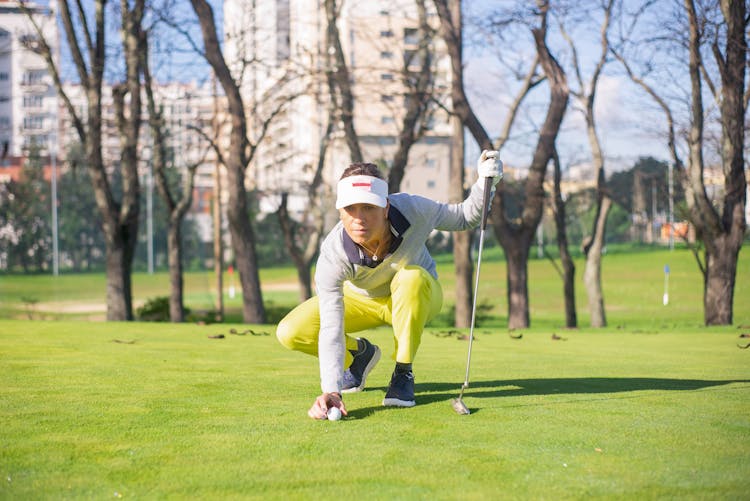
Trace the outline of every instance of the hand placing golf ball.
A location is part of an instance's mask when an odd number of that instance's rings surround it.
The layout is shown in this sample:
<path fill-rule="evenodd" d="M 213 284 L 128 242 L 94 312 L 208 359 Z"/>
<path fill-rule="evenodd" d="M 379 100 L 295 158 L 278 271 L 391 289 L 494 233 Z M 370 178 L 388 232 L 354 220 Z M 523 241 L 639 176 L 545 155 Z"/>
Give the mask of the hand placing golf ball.
<path fill-rule="evenodd" d="M 341 410 L 337 407 L 331 407 L 327 412 L 327 419 L 330 421 L 337 421 L 341 419 L 342 415 Z"/>

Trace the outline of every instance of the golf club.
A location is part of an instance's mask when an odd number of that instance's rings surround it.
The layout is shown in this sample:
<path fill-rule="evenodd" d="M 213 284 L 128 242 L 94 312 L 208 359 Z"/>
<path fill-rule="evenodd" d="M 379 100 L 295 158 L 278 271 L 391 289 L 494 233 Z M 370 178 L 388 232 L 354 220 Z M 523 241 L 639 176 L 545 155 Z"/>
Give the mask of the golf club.
<path fill-rule="evenodd" d="M 482 202 L 483 206 L 477 262 L 475 283 L 472 307 L 467 362 L 466 371 L 464 383 L 462 384 L 458 398 L 450 400 L 454 411 L 461 415 L 467 415 L 471 412 L 462 400 L 464 392 L 469 385 L 469 377 L 475 322 L 478 290 L 480 274 L 482 253 L 489 210 L 489 201 L 492 188 L 492 178 L 488 177 L 485 180 L 483 199 Z"/>

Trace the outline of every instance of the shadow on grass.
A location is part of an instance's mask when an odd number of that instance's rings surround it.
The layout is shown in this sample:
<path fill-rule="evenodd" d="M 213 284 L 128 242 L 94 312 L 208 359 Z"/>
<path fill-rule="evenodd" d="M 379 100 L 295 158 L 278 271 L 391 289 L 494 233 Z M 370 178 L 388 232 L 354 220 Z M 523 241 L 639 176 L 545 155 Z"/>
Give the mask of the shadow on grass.
<path fill-rule="evenodd" d="M 705 380 L 689 379 L 591 377 L 587 378 L 561 378 L 500 380 L 471 382 L 463 397 L 472 399 L 477 398 L 483 399 L 492 398 L 549 395 L 575 395 L 623 393 L 648 390 L 665 391 L 689 391 L 737 383 L 750 383 L 750 380 Z M 457 397 L 462 383 L 427 382 L 415 384 L 416 400 L 419 405 L 441 402 L 449 403 L 450 399 Z M 349 411 L 350 417 L 363 418 L 378 411 L 389 410 L 383 407 L 370 407 Z M 387 392 L 387 386 L 365 390 Z M 469 408 L 472 413 L 478 412 L 482 408 Z"/>

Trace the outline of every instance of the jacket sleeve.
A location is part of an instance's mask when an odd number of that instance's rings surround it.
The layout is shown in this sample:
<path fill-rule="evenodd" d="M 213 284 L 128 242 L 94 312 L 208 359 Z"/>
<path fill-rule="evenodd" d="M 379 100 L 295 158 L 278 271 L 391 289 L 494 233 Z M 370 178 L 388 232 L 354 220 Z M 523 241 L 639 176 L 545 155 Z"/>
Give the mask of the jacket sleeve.
<path fill-rule="evenodd" d="M 345 348 L 344 325 L 343 283 L 348 277 L 347 269 L 350 265 L 348 261 L 342 260 L 335 255 L 335 247 L 324 245 L 318 258 L 315 275 L 316 286 L 319 298 L 320 324 L 318 350 L 321 384 L 322 392 L 340 392 L 342 383 Z"/>
<path fill-rule="evenodd" d="M 441 204 L 435 215 L 433 223 L 433 227 L 439 230 L 456 231 L 464 230 L 478 226 L 481 220 L 483 207 L 483 178 L 479 178 L 472 186 L 468 196 L 463 202 L 456 204 Z M 494 189 L 490 195 L 490 200 L 494 194 Z"/>

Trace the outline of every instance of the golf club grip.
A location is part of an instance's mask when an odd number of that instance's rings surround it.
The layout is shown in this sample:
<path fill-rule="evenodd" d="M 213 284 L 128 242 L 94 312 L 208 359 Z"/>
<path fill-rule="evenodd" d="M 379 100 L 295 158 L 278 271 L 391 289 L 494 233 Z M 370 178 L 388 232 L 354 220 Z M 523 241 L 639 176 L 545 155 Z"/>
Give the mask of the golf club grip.
<path fill-rule="evenodd" d="M 488 217 L 490 210 L 489 204 L 492 188 L 492 184 L 493 178 L 489 177 L 485 177 L 484 190 L 482 202 L 483 205 L 482 212 L 481 229 L 484 231 L 486 228 Z"/>

